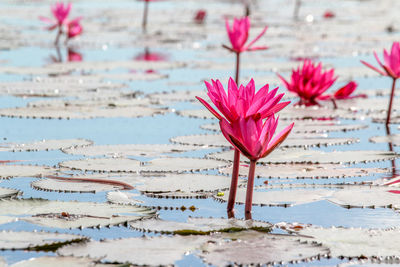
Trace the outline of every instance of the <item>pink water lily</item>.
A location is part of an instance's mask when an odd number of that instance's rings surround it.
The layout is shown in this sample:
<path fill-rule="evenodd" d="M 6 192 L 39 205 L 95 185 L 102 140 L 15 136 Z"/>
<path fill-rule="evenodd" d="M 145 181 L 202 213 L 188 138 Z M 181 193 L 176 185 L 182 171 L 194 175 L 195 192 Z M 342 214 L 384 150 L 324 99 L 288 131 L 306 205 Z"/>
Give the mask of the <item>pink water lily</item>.
<path fill-rule="evenodd" d="M 81 18 L 77 18 L 69 21 L 68 16 L 70 12 L 72 7 L 72 3 L 65 4 L 61 2 L 58 2 L 51 7 L 51 11 L 53 15 L 55 20 L 48 18 L 40 16 L 39 19 L 48 24 L 47 30 L 51 30 L 58 29 L 57 35 L 54 44 L 58 45 L 60 37 L 64 32 L 64 27 L 66 32 L 66 43 L 70 39 L 78 35 L 82 32 L 82 28 L 80 24 Z"/>
<path fill-rule="evenodd" d="M 81 34 L 83 29 L 82 30 L 82 26 L 80 24 L 81 17 L 74 19 L 68 22 L 67 25 L 67 40 L 68 40 L 77 36 Z"/>
<path fill-rule="evenodd" d="M 289 101 L 279 103 L 279 102 L 285 94 L 277 94 L 278 88 L 269 91 L 269 85 L 267 84 L 261 88 L 256 93 L 255 84 L 253 79 L 245 86 L 241 84 L 239 88 L 232 78 L 229 78 L 228 85 L 228 94 L 219 80 L 214 81 L 213 79 L 211 83 L 205 82 L 208 91 L 208 95 L 215 106 L 222 113 L 220 114 L 206 102 L 206 101 L 199 97 L 196 98 L 220 121 L 223 117 L 229 121 L 233 122 L 241 118 L 251 117 L 264 119 L 281 110 L 291 102 Z"/>
<path fill-rule="evenodd" d="M 384 76 L 388 76 L 392 78 L 392 85 L 391 94 L 387 113 L 386 126 L 390 123 L 391 112 L 394 96 L 396 81 L 400 76 L 400 42 L 393 42 L 391 50 L 389 54 L 385 48 L 383 53 L 384 59 L 384 65 L 380 60 L 376 52 L 374 51 L 375 58 L 382 69 L 380 69 L 362 60 L 361 61 L 363 64 Z"/>
<path fill-rule="evenodd" d="M 324 71 L 321 63 L 316 65 L 310 59 L 305 59 L 302 67 L 298 67 L 295 71 L 293 68 L 290 82 L 289 82 L 279 74 L 277 74 L 288 90 L 289 91 L 296 94 L 301 98 L 298 104 L 302 104 L 307 106 L 314 105 L 319 105 L 318 100 L 325 100 L 348 99 L 356 97 L 365 97 L 365 95 L 357 95 L 351 96 L 357 87 L 357 83 L 353 81 L 350 82 L 338 90 L 332 95 L 323 95 L 335 82 L 338 78 L 334 76 L 334 69 Z M 335 101 L 334 104 L 336 108 Z"/>
<path fill-rule="evenodd" d="M 250 21 L 249 17 L 246 17 L 238 19 L 234 18 L 232 27 L 230 27 L 228 20 L 225 20 L 227 33 L 232 47 L 224 46 L 224 47 L 236 53 L 240 53 L 246 51 L 264 50 L 269 47 L 263 46 L 259 46 L 255 47 L 253 46 L 265 33 L 268 28 L 268 26 L 265 27 L 258 36 L 254 39 L 250 43 L 246 44 L 249 36 L 250 26 Z"/>
<path fill-rule="evenodd" d="M 212 80 L 212 83 L 205 82 L 208 91 L 208 95 L 218 111 L 216 110 L 202 98 L 196 97 L 219 121 L 227 119 L 230 123 L 234 123 L 243 118 L 264 119 L 279 111 L 288 105 L 290 101 L 279 103 L 284 94 L 277 94 L 278 87 L 270 91 L 268 84 L 255 92 L 255 84 L 253 78 L 246 86 L 242 85 L 238 87 L 235 81 L 230 77 L 228 84 L 228 95 L 225 91 L 219 80 Z M 232 176 L 231 184 L 227 208 L 228 214 L 233 213 L 234 203 L 235 203 L 236 191 L 238 180 L 240 156 L 240 151 L 235 148 Z"/>
<path fill-rule="evenodd" d="M 264 121 L 261 119 L 254 119 L 253 117 L 243 118 L 231 123 L 224 119 L 220 120 L 220 127 L 223 134 L 228 141 L 238 150 L 250 160 L 250 166 L 247 187 L 245 208 L 246 220 L 251 218 L 252 199 L 254 183 L 254 178 L 256 163 L 259 159 L 267 156 L 285 140 L 293 128 L 294 122 L 285 128 L 273 138 L 275 132 L 278 124 L 278 119 L 273 115 Z"/>
<path fill-rule="evenodd" d="M 264 46 L 260 46 L 254 47 L 253 45 L 263 36 L 266 31 L 268 27 L 266 26 L 258 36 L 254 40 L 247 44 L 246 44 L 248 39 L 250 27 L 250 19 L 247 17 L 239 19 L 234 18 L 232 27 L 230 27 L 228 20 L 225 21 L 226 25 L 226 30 L 232 47 L 226 46 L 228 45 L 223 45 L 223 47 L 236 54 L 236 69 L 235 80 L 238 85 L 239 81 L 240 56 L 240 54 L 245 51 L 265 50 L 268 47 Z"/>

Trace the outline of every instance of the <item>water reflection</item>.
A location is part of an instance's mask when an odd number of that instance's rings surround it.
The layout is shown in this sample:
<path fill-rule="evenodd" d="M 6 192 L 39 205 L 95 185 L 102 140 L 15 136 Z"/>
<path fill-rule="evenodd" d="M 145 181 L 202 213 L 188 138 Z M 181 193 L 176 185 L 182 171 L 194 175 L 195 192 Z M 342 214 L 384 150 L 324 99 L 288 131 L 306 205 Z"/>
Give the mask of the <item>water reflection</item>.
<path fill-rule="evenodd" d="M 62 51 L 60 47 L 61 46 L 55 46 L 56 53 L 55 55 L 53 54 L 50 55 L 50 61 L 53 63 L 72 62 L 78 62 L 83 61 L 83 55 L 75 49 L 68 47 L 64 48 L 66 49 L 65 55 L 65 59 L 64 59 Z"/>

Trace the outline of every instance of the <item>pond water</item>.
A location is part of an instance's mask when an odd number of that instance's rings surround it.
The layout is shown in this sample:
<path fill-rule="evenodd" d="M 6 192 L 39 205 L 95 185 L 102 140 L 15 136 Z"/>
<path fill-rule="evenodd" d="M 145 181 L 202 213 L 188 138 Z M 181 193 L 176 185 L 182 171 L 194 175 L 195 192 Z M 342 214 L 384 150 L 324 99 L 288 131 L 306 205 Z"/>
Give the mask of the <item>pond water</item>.
<path fill-rule="evenodd" d="M 0 229 L 4 235 L 0 240 L 0 266 L 42 266 L 54 259 L 68 266 L 120 265 L 124 263 L 143 265 L 174 264 L 178 266 L 200 266 L 250 263 L 243 257 L 235 257 L 230 254 L 250 253 L 254 264 L 301 266 L 353 266 L 375 263 L 399 264 L 400 195 L 396 185 L 382 185 L 398 177 L 399 111 L 398 97 L 394 101 L 393 123 L 388 131 L 383 123 L 376 122 L 384 118 L 392 82 L 360 64 L 361 59 L 376 65 L 372 52 L 376 50 L 379 56 L 399 38 L 398 0 L 343 1 L 302 0 L 298 21 L 291 18 L 295 0 L 251 1 L 252 37 L 266 25 L 270 27 L 258 43 L 269 46 L 268 50 L 243 54 L 240 80 L 245 84 L 253 77 L 258 88 L 267 83 L 280 87 L 280 92 L 286 92 L 275 72 L 289 78 L 291 69 L 303 63 L 294 59 L 309 57 L 335 70 L 338 78 L 330 93 L 352 79 L 358 82 L 357 92 L 366 93 L 369 98 L 338 101 L 338 111 L 325 101 L 322 109 L 288 107 L 281 115 L 281 124 L 296 121 L 291 144 L 273 153 L 256 169 L 255 198 L 252 216 L 254 225 L 272 223 L 272 234 L 256 233 L 209 233 L 241 224 L 244 220 L 244 205 L 239 196 L 245 187 L 247 162 L 242 162 L 242 172 L 235 216 L 238 222 L 231 224 L 206 219 L 200 224 L 196 218 L 227 218 L 225 198 L 228 194 L 232 152 L 212 125 L 218 122 L 195 100 L 194 95 L 206 96 L 204 80 L 219 79 L 225 85 L 234 72 L 234 56 L 220 46 L 228 41 L 223 17 L 241 16 L 244 11 L 242 1 L 156 1 L 150 3 L 147 33 L 142 33 L 141 24 L 143 2 L 127 0 L 108 1 L 74 0 L 71 17 L 82 16 L 83 34 L 56 49 L 53 43 L 55 32 L 47 32 L 38 16 L 50 17 L 51 0 L 9 1 L 0 2 L 0 138 L 0 157 L 5 163 L 0 166 L 0 190 L 0 206 Z M 192 221 L 189 228 L 210 234 L 196 238 L 171 234 L 186 227 L 179 224 Z M 70 233 L 71 237 L 17 237 L 16 232 Z M 195 24 L 192 19 L 200 8 L 208 13 L 203 24 Z M 272 256 L 258 255 L 251 242 L 264 239 L 260 251 L 271 251 Z M 160 61 L 137 60 L 144 53 L 156 53 Z M 243 238 L 248 246 L 240 248 L 235 241 Z M 323 13 L 329 10 L 335 14 L 334 18 L 324 18 Z M 125 248 L 119 241 L 135 240 Z M 58 248 L 47 248 L 51 243 L 61 243 Z M 287 93 L 286 97 L 296 103 L 296 97 Z M 215 252 L 220 250 L 225 260 L 219 259 Z M 32 257 L 43 261 L 24 262 Z M 392 240 L 386 240 L 386 232 L 390 232 Z M 322 245 L 316 250 L 313 240 Z M 305 246 L 297 249 L 294 241 Z M 73 56 L 80 61 L 68 62 Z M 124 249 L 133 253 L 131 258 Z"/>

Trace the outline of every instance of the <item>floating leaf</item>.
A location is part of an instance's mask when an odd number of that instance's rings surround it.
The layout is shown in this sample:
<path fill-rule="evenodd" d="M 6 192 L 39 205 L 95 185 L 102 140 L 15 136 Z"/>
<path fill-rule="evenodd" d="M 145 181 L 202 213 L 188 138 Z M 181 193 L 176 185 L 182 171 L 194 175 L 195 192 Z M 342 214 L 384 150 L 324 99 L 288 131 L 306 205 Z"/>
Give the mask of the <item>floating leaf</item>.
<path fill-rule="evenodd" d="M 173 192 L 177 191 L 182 192 L 212 191 L 226 189 L 230 187 L 230 178 L 225 176 L 197 174 L 190 173 L 188 174 L 167 174 L 162 177 L 158 177 L 143 179 L 141 183 L 136 184 L 135 188 L 140 191 L 148 193 L 152 193 Z"/>
<path fill-rule="evenodd" d="M 33 258 L 26 260 L 18 262 L 9 267 L 38 267 L 36 266 L 45 267 L 55 267 L 53 266 L 62 267 L 72 267 L 70 266 L 79 267 L 119 267 L 117 266 L 123 267 L 120 265 L 95 263 L 92 259 L 87 258 L 83 257 L 78 258 L 76 257 L 64 257 L 62 256 L 56 257 L 44 256 L 46 257 Z"/>
<path fill-rule="evenodd" d="M 346 208 L 391 208 L 400 209 L 400 198 L 396 188 L 385 186 L 363 185 L 365 186 L 349 186 L 344 190 L 340 190 L 334 193 L 329 199 L 331 202 Z"/>
<path fill-rule="evenodd" d="M 344 132 L 364 129 L 369 126 L 365 124 L 343 124 L 338 121 L 326 121 L 300 120 L 296 120 L 293 128 L 291 132 L 291 136 L 295 133 L 324 133 L 342 131 Z M 199 126 L 207 130 L 216 131 L 220 132 L 220 128 L 219 124 L 207 124 Z M 287 126 L 293 122 L 283 121 L 279 121 L 279 128 L 283 128 Z"/>
<path fill-rule="evenodd" d="M 378 229 L 345 228 L 327 228 L 307 227 L 300 231 L 300 234 L 310 236 L 317 242 L 321 243 L 329 249 L 332 257 L 364 258 L 378 258 L 389 259 L 392 257 L 400 257 L 399 247 L 400 245 L 400 230 L 396 228 L 388 230 Z M 309 240 L 302 237 L 299 237 L 303 240 Z"/>
<path fill-rule="evenodd" d="M 19 190 L 7 188 L 0 187 L 0 199 L 16 197 L 17 196 L 22 193 Z"/>
<path fill-rule="evenodd" d="M 78 235 L 64 234 L 59 233 L 39 232 L 24 232 L 4 231 L 0 231 L 0 250 L 9 250 L 26 249 L 39 251 L 42 250 L 49 251 L 54 251 L 58 247 L 64 244 L 79 242 L 86 240 L 86 238 Z"/>
<path fill-rule="evenodd" d="M 114 181 L 102 179 L 95 181 L 93 179 L 77 178 L 70 178 L 58 179 L 56 177 L 51 179 L 42 179 L 32 182 L 30 186 L 37 190 L 62 192 L 69 193 L 94 193 L 104 191 L 109 191 L 127 189 L 125 188 L 133 189 L 133 187 L 126 184 L 119 183 Z"/>
<path fill-rule="evenodd" d="M 64 149 L 68 148 L 77 147 L 87 146 L 93 144 L 93 142 L 89 140 L 81 139 L 63 139 L 59 140 L 44 140 L 32 142 L 24 143 L 4 143 L 0 144 L 0 151 L 11 151 L 15 152 L 26 151 L 37 151 L 46 150 L 44 151 L 53 150 Z"/>
<path fill-rule="evenodd" d="M 114 191 L 116 192 L 108 192 L 107 194 L 107 198 L 108 202 L 115 204 L 130 205 L 134 205 L 139 204 L 144 202 L 137 200 L 136 200 L 133 198 L 140 196 L 139 194 L 130 193 L 126 192 Z"/>
<path fill-rule="evenodd" d="M 351 164 L 356 163 L 371 162 L 396 159 L 400 156 L 397 153 L 388 151 L 378 151 L 380 150 L 372 151 L 367 150 L 359 151 L 338 151 L 328 152 L 313 150 L 289 149 L 286 150 L 282 149 L 278 149 L 273 152 L 267 157 L 259 160 L 260 163 L 300 163 L 314 163 L 318 164 L 327 163 L 333 163 L 338 164 L 349 163 Z M 231 161 L 233 160 L 233 151 L 225 151 L 220 153 L 215 153 L 208 155 L 208 157 L 220 160 Z M 241 159 L 247 161 L 247 159 Z"/>
<path fill-rule="evenodd" d="M 194 102 L 199 101 L 194 97 L 198 96 L 203 98 L 207 98 L 206 92 L 203 90 L 180 91 L 178 91 L 172 90 L 171 92 L 154 93 L 147 96 L 149 97 L 156 100 L 160 101 L 164 103 L 181 101 Z"/>
<path fill-rule="evenodd" d="M 101 259 L 105 262 L 131 263 L 137 265 L 144 265 L 159 266 L 172 265 L 177 261 L 183 258 L 186 253 L 197 249 L 210 238 L 204 236 L 181 236 L 177 235 L 172 237 L 167 236 L 163 236 L 119 239 L 114 240 L 92 241 L 85 244 L 79 244 L 66 246 L 58 250 L 59 255 L 80 257 L 85 256 L 95 259 Z"/>
<path fill-rule="evenodd" d="M 148 218 L 153 216 L 155 212 L 149 209 L 133 206 L 88 202 L 68 202 L 52 201 L 41 199 L 20 199 L 16 200 L 0 200 L 0 210 L 2 214 L 18 217 L 21 220 L 47 227 L 64 228 L 77 228 L 100 227 L 124 224 L 131 221 L 143 218 Z"/>
<path fill-rule="evenodd" d="M 388 173 L 389 169 L 375 168 L 346 168 L 345 166 L 338 164 L 289 164 L 285 165 L 279 164 L 269 164 L 267 165 L 258 165 L 255 173 L 257 177 L 264 178 L 288 178 L 292 179 L 315 178 L 334 178 L 357 177 L 367 176 L 378 173 Z M 240 166 L 239 175 L 243 176 L 247 176 L 250 168 L 247 166 Z M 219 170 L 222 173 L 228 175 L 232 173 L 232 167 L 227 168 L 223 168 Z"/>
<path fill-rule="evenodd" d="M 388 107 L 388 102 L 390 101 L 386 98 L 355 98 L 344 101 L 342 101 L 338 102 L 338 106 L 342 109 L 359 110 L 365 112 L 386 112 Z M 400 110 L 397 109 L 396 105 L 393 106 L 393 111 L 400 111 Z"/>
<path fill-rule="evenodd" d="M 186 146 L 174 144 L 126 144 L 122 145 L 101 145 L 89 146 L 78 148 L 74 148 L 64 149 L 63 152 L 70 154 L 89 156 L 97 156 L 99 155 L 116 157 L 127 156 L 138 156 L 155 157 L 161 154 L 174 153 L 180 153 L 199 149 L 199 146 Z"/>
<path fill-rule="evenodd" d="M 334 190 L 324 189 L 319 187 L 315 188 L 307 187 L 303 184 L 304 189 L 299 189 L 295 187 L 294 189 L 288 188 L 286 185 L 285 189 L 287 190 L 272 190 L 272 188 L 268 188 L 267 191 L 259 191 L 255 190 L 253 193 L 253 205 L 281 206 L 285 207 L 304 204 L 310 203 L 326 199 L 333 194 Z M 244 204 L 246 199 L 246 188 L 238 188 L 236 198 L 236 203 Z M 224 191 L 225 195 L 221 196 L 214 195 L 214 198 L 224 201 L 228 201 L 229 191 Z M 282 184 L 282 189 L 285 187 Z"/>
<path fill-rule="evenodd" d="M 286 235 L 280 235 L 264 234 L 264 235 L 245 240 L 232 241 L 228 242 L 227 241 L 208 243 L 203 247 L 203 251 L 200 255 L 206 263 L 216 266 L 241 265 L 269 265 L 293 263 L 314 259 L 328 255 L 329 251 L 326 247 L 311 243 L 311 239 L 304 238 L 305 242 L 299 242 L 298 237 Z M 240 235 L 237 236 L 240 240 Z"/>
<path fill-rule="evenodd" d="M 89 171 L 121 172 L 178 172 L 195 171 L 211 169 L 226 166 L 226 163 L 210 159 L 188 158 L 162 158 L 151 160 L 152 161 L 141 162 L 137 160 L 122 158 L 99 158 L 95 159 L 77 160 L 63 162 L 59 165 L 68 168 Z"/>
<path fill-rule="evenodd" d="M 42 177 L 42 176 L 54 174 L 56 171 L 56 169 L 46 166 L 42 166 L 20 165 L 4 165 L 0 164 L 0 178 L 6 179 L 14 177 Z"/>
<path fill-rule="evenodd" d="M 396 146 L 400 146 L 400 135 L 398 134 L 392 134 L 394 135 L 380 136 L 375 136 L 370 138 L 369 141 L 375 143 L 384 143 L 382 142 L 388 143 L 392 143 L 392 145 Z"/>
<path fill-rule="evenodd" d="M 312 137 L 299 136 L 295 134 L 290 136 L 279 146 L 284 147 L 302 147 L 325 146 L 332 145 L 349 144 L 354 143 L 360 140 L 353 138 L 330 138 Z M 180 136 L 171 138 L 170 141 L 176 143 L 184 145 L 195 145 L 205 147 L 212 146 L 219 147 L 231 147 L 230 143 L 228 142 L 222 134 L 213 134 L 215 135 L 207 134 L 199 134 L 201 135 Z"/>
<path fill-rule="evenodd" d="M 142 220 L 130 223 L 130 226 L 137 230 L 146 231 L 177 234 L 180 235 L 205 235 L 211 232 L 233 232 L 254 229 L 266 232 L 270 231 L 272 225 L 268 223 L 252 221 L 253 220 L 245 220 L 218 218 L 197 218 L 189 217 L 186 222 L 165 221 L 157 219 L 146 220 Z"/>
<path fill-rule="evenodd" d="M 50 119 L 79 119 L 102 118 L 106 118 L 125 117 L 134 118 L 148 116 L 152 116 L 158 114 L 162 114 L 166 112 L 166 110 L 161 108 L 156 108 L 139 106 L 123 107 L 117 107 L 113 102 L 108 106 L 97 106 L 93 104 L 86 106 L 71 106 L 67 105 L 62 107 L 58 106 L 32 106 L 12 108 L 0 109 L 0 116 L 6 117 L 10 117 Z"/>

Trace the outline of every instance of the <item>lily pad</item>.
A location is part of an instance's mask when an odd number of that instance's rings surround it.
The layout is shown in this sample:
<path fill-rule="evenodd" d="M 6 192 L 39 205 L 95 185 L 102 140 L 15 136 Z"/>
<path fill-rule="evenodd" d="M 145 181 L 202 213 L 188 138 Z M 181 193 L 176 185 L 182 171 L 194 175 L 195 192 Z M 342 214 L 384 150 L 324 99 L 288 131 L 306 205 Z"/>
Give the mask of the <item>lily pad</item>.
<path fill-rule="evenodd" d="M 71 256 L 78 257 L 87 256 L 94 259 L 101 259 L 105 262 L 117 263 L 129 263 L 137 265 L 144 265 L 159 266 L 172 265 L 177 261 L 183 258 L 186 253 L 198 249 L 201 245 L 209 240 L 209 237 L 201 236 L 181 236 L 177 235 L 172 237 L 164 236 L 132 238 L 98 241 L 92 241 L 85 244 L 79 244 L 66 246 L 58 250 L 58 254 L 66 256 Z M 155 252 L 157 256 L 155 258 Z"/>
<path fill-rule="evenodd" d="M 329 251 L 326 247 L 311 243 L 310 239 L 304 238 L 305 242 L 299 242 L 298 237 L 286 235 L 279 235 L 266 234 L 247 240 L 240 240 L 240 236 L 238 241 L 208 243 L 203 247 L 203 251 L 200 255 L 204 261 L 215 266 L 242 265 L 269 265 L 295 263 L 302 261 L 307 261 L 329 255 Z"/>
<path fill-rule="evenodd" d="M 345 144 L 349 144 L 354 143 L 360 141 L 355 138 L 332 138 L 310 137 L 300 136 L 295 134 L 290 136 L 279 146 L 284 147 L 307 147 L 324 146 Z M 205 147 L 231 147 L 230 143 L 228 142 L 222 134 L 199 134 L 201 135 L 180 136 L 171 138 L 170 141 L 174 143 L 185 145 L 195 145 Z"/>
<path fill-rule="evenodd" d="M 300 234 L 310 236 L 317 242 L 321 243 L 329 249 L 332 257 L 363 258 L 372 258 L 387 259 L 399 257 L 400 253 L 398 249 L 400 245 L 400 230 L 396 228 L 392 229 L 372 229 L 350 228 L 329 228 L 307 227 L 300 231 Z M 304 238 L 300 237 L 300 239 L 305 240 Z"/>
<path fill-rule="evenodd" d="M 51 105 L 31 106 L 12 108 L 0 109 L 0 116 L 9 117 L 51 119 L 79 119 L 102 118 L 106 118 L 125 117 L 134 118 L 148 116 L 152 116 L 158 114 L 162 114 L 166 112 L 166 110 L 161 108 L 156 108 L 140 106 L 121 107 L 117 106 L 113 103 L 109 105 L 97 105 L 93 103 L 86 106 L 79 106 L 63 105 L 65 106 Z"/>
<path fill-rule="evenodd" d="M 296 120 L 294 126 L 292 130 L 292 134 L 295 133 L 323 133 L 343 131 L 343 132 L 359 130 L 364 129 L 369 126 L 365 124 L 343 124 L 338 121 L 318 121 L 308 120 Z M 219 124 L 206 124 L 199 126 L 203 129 L 220 132 L 220 128 Z M 285 127 L 292 123 L 291 122 L 283 120 L 279 122 L 279 127 Z"/>
<path fill-rule="evenodd" d="M 12 198 L 17 196 L 22 193 L 19 190 L 7 188 L 0 187 L 0 199 L 8 198 Z"/>
<path fill-rule="evenodd" d="M 245 220 L 218 218 L 197 218 L 189 217 L 186 222 L 181 222 L 158 220 L 160 219 L 143 220 L 131 223 L 130 226 L 137 230 L 144 231 L 157 232 L 182 235 L 205 235 L 211 232 L 226 232 L 241 231 L 251 229 L 257 229 L 266 232 L 270 231 L 272 224 L 268 223 L 252 221 L 253 220 Z"/>
<path fill-rule="evenodd" d="M 334 163 L 337 164 L 342 164 L 346 163 L 350 164 L 372 162 L 388 160 L 392 160 L 398 158 L 400 155 L 394 152 L 377 150 L 373 151 L 366 150 L 360 151 L 338 151 L 328 152 L 313 150 L 289 149 L 285 150 L 283 149 L 279 149 L 274 151 L 267 157 L 259 160 L 258 162 L 271 164 L 272 163 L 280 163 L 278 164 L 287 163 L 295 164 L 302 163 L 306 164 L 308 163 L 321 164 L 325 163 L 330 164 Z M 208 155 L 208 157 L 220 160 L 229 161 L 233 160 L 233 151 L 225 151 L 220 153 L 215 153 Z M 249 162 L 243 156 L 242 160 Z"/>
<path fill-rule="evenodd" d="M 127 186 L 117 182 L 103 179 L 98 181 L 94 181 L 90 179 L 78 178 L 70 178 L 60 179 L 55 178 L 51 179 L 42 179 L 32 182 L 31 185 L 34 189 L 39 190 L 54 192 L 75 193 L 94 193 L 104 191 L 122 190 Z M 130 186 L 131 190 L 134 188 Z"/>
<path fill-rule="evenodd" d="M 267 188 L 267 191 L 261 191 L 255 190 L 253 193 L 253 205 L 259 205 L 276 206 L 287 207 L 304 204 L 310 203 L 326 199 L 333 194 L 333 190 L 326 189 L 321 186 L 314 188 L 308 186 L 303 185 L 304 189 L 284 187 L 282 184 L 282 189 L 285 188 L 285 190 L 271 190 L 275 188 Z M 246 199 L 246 188 L 238 188 L 236 198 L 236 203 L 244 204 Z M 228 201 L 229 191 L 221 191 L 224 193 L 222 196 L 216 195 L 218 194 L 213 195 L 214 198 L 225 202 Z"/>
<path fill-rule="evenodd" d="M 362 186 L 352 186 L 345 189 L 347 190 L 340 190 L 334 193 L 329 199 L 331 202 L 346 208 L 389 208 L 400 209 L 400 199 L 399 195 L 400 191 L 396 190 L 396 187 L 368 185 Z"/>
<path fill-rule="evenodd" d="M 21 165 L 4 165 L 0 164 L 0 178 L 5 179 L 11 178 L 14 177 L 41 177 L 47 175 L 53 174 L 58 170 L 52 167 L 44 166 Z"/>
<path fill-rule="evenodd" d="M 174 90 L 170 92 L 166 92 L 149 94 L 148 97 L 160 101 L 164 103 L 175 102 L 181 102 L 185 101 L 190 102 L 194 102 L 199 101 L 194 97 L 198 96 L 203 98 L 203 99 L 207 97 L 206 91 L 204 90 L 179 91 Z"/>
<path fill-rule="evenodd" d="M 89 140 L 81 139 L 62 139 L 60 140 L 44 140 L 32 142 L 22 143 L 4 143 L 0 144 L 0 151 L 11 151 L 15 152 L 26 151 L 40 151 L 45 150 L 45 151 L 62 149 L 65 148 L 79 147 L 86 146 L 93 144 L 93 142 Z"/>
<path fill-rule="evenodd" d="M 0 231 L 0 249 L 3 250 L 34 250 L 38 251 L 43 250 L 55 250 L 57 246 L 61 246 L 64 244 L 79 242 L 87 240 L 87 238 L 77 235 L 43 232 L 24 232 L 4 231 Z"/>
<path fill-rule="evenodd" d="M 160 158 L 145 162 L 141 162 L 137 160 L 124 158 L 96 158 L 98 159 L 74 160 L 60 163 L 60 166 L 72 169 L 76 169 L 86 171 L 122 172 L 175 172 L 179 173 L 183 172 L 205 170 L 226 166 L 226 163 L 210 159 L 182 158 Z"/>
<path fill-rule="evenodd" d="M 202 192 L 209 191 L 207 192 L 219 190 L 226 189 L 230 187 L 230 178 L 224 176 L 218 175 L 214 175 L 196 174 L 190 173 L 188 174 L 167 174 L 162 177 L 147 178 L 142 180 L 142 182 L 137 183 L 135 187 L 136 189 L 145 193 L 152 193 L 175 192 L 175 191 L 182 192 L 196 192 L 200 191 Z"/>
<path fill-rule="evenodd" d="M 292 179 L 315 178 L 317 179 L 322 178 L 334 178 L 357 177 L 361 177 L 379 173 L 388 173 L 389 169 L 375 168 L 349 168 L 339 164 L 288 164 L 284 165 L 280 164 L 270 164 L 266 165 L 258 165 L 255 173 L 258 178 L 287 178 Z M 248 165 L 241 165 L 239 171 L 239 175 L 243 176 L 247 176 L 249 171 Z M 227 175 L 232 174 L 232 167 L 219 169 L 220 173 Z"/>
<path fill-rule="evenodd" d="M 396 146 L 400 146 L 400 134 L 392 134 L 394 135 L 380 136 L 375 136 L 370 138 L 369 141 L 375 143 L 384 143 L 382 142 L 388 143 L 392 143 L 392 145 Z"/>
<path fill-rule="evenodd" d="M 38 266 L 43 267 L 51 267 L 55 266 L 60 267 L 72 267 L 70 266 L 79 267 L 117 267 L 122 265 L 112 264 L 106 264 L 96 263 L 91 259 L 83 257 L 77 258 L 79 257 L 64 257 L 62 256 L 56 257 L 44 256 L 46 257 L 33 258 L 26 260 L 18 262 L 9 267 L 34 267 Z"/>
<path fill-rule="evenodd" d="M 21 220 L 47 227 L 62 228 L 76 228 L 99 227 L 110 226 L 124 224 L 130 221 L 154 216 L 155 212 L 150 209 L 134 206 L 87 202 L 70 202 L 52 201 L 41 199 L 20 199 L 16 200 L 0 200 L 0 212 L 5 215 L 17 217 Z"/>
<path fill-rule="evenodd" d="M 100 145 L 90 146 L 79 148 L 72 148 L 64 149 L 63 152 L 70 154 L 78 155 L 91 156 L 96 156 L 100 155 L 105 156 L 119 157 L 124 156 L 135 156 L 156 157 L 161 154 L 176 153 L 180 153 L 199 149 L 199 146 L 186 146 L 174 144 L 126 144 L 122 145 Z"/>

